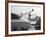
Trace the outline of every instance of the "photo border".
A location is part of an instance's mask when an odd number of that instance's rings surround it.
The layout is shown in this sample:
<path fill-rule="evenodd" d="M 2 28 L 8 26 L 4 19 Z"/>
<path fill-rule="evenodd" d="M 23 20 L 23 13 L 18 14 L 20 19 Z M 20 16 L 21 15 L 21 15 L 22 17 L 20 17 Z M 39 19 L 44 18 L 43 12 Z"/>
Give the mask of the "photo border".
<path fill-rule="evenodd" d="M 6 0 L 5 3 L 5 36 L 8 37 L 6 36 L 18 36 L 29 35 L 34 35 L 45 34 L 45 3 L 43 2 L 33 2 L 21 1 L 10 1 Z M 34 33 L 22 34 L 11 34 L 9 35 L 8 32 L 8 3 L 21 3 L 32 4 L 42 4 L 43 6 L 43 32 L 39 33 Z"/>

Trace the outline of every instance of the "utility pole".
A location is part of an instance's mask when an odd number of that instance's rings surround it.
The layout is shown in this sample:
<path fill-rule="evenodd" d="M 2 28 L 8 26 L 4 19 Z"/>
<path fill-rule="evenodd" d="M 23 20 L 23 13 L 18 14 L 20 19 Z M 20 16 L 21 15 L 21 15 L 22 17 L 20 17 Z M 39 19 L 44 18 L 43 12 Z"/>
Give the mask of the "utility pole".
<path fill-rule="evenodd" d="M 29 22 L 30 20 L 31 14 L 29 14 Z"/>
<path fill-rule="evenodd" d="M 30 21 L 31 17 L 30 19 L 31 15 L 31 12 L 29 12 L 29 23 Z M 32 10 L 33 12 L 33 9 Z"/>

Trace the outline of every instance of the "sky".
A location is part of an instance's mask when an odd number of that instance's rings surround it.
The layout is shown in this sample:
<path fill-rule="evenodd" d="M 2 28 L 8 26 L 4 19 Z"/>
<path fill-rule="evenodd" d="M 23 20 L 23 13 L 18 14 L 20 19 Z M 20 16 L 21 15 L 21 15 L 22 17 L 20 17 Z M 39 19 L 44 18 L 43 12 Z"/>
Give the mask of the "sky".
<path fill-rule="evenodd" d="M 20 16 L 22 12 L 22 14 L 25 14 L 25 13 L 31 12 L 31 15 L 34 17 L 34 16 L 41 16 L 41 10 L 40 10 L 41 9 L 40 6 L 37 6 L 37 7 L 36 6 L 20 6 L 20 5 L 11 5 L 11 13 L 13 13 L 16 14 Z M 28 18 L 29 16 L 28 14 L 25 15 L 21 17 Z M 34 11 L 31 10 L 34 9 Z M 32 11 L 32 12 L 31 11 Z"/>
<path fill-rule="evenodd" d="M 32 13 L 31 14 L 33 15 L 40 16 L 41 12 L 40 14 L 40 7 L 39 6 L 37 7 L 33 6 L 35 7 L 29 6 L 21 6 L 17 5 L 19 6 L 15 5 L 11 5 L 11 12 L 14 13 L 19 14 L 19 16 L 22 12 L 24 14 L 30 12 Z M 33 8 L 34 10 L 35 11 L 31 12 L 32 11 Z"/>

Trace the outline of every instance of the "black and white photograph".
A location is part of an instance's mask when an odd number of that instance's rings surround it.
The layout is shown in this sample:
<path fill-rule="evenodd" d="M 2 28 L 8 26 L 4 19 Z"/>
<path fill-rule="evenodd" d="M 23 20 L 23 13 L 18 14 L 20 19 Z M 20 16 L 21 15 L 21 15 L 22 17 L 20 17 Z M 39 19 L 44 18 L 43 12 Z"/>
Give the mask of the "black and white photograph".
<path fill-rule="evenodd" d="M 41 23 L 41 19 L 40 12 L 39 13 L 40 8 L 38 7 L 33 7 L 29 6 L 31 7 L 27 6 L 21 6 L 17 5 L 19 6 L 15 5 L 11 5 L 11 31 L 17 31 L 30 30 L 40 30 L 41 28 L 40 27 Z"/>
<path fill-rule="evenodd" d="M 9 19 L 8 24 L 9 24 L 8 27 L 9 34 L 20 34 L 33 33 L 39 33 L 43 32 L 43 5 L 41 4 L 32 4 L 20 3 L 8 3 L 8 13 L 9 11 L 8 16 L 8 21 Z"/>

